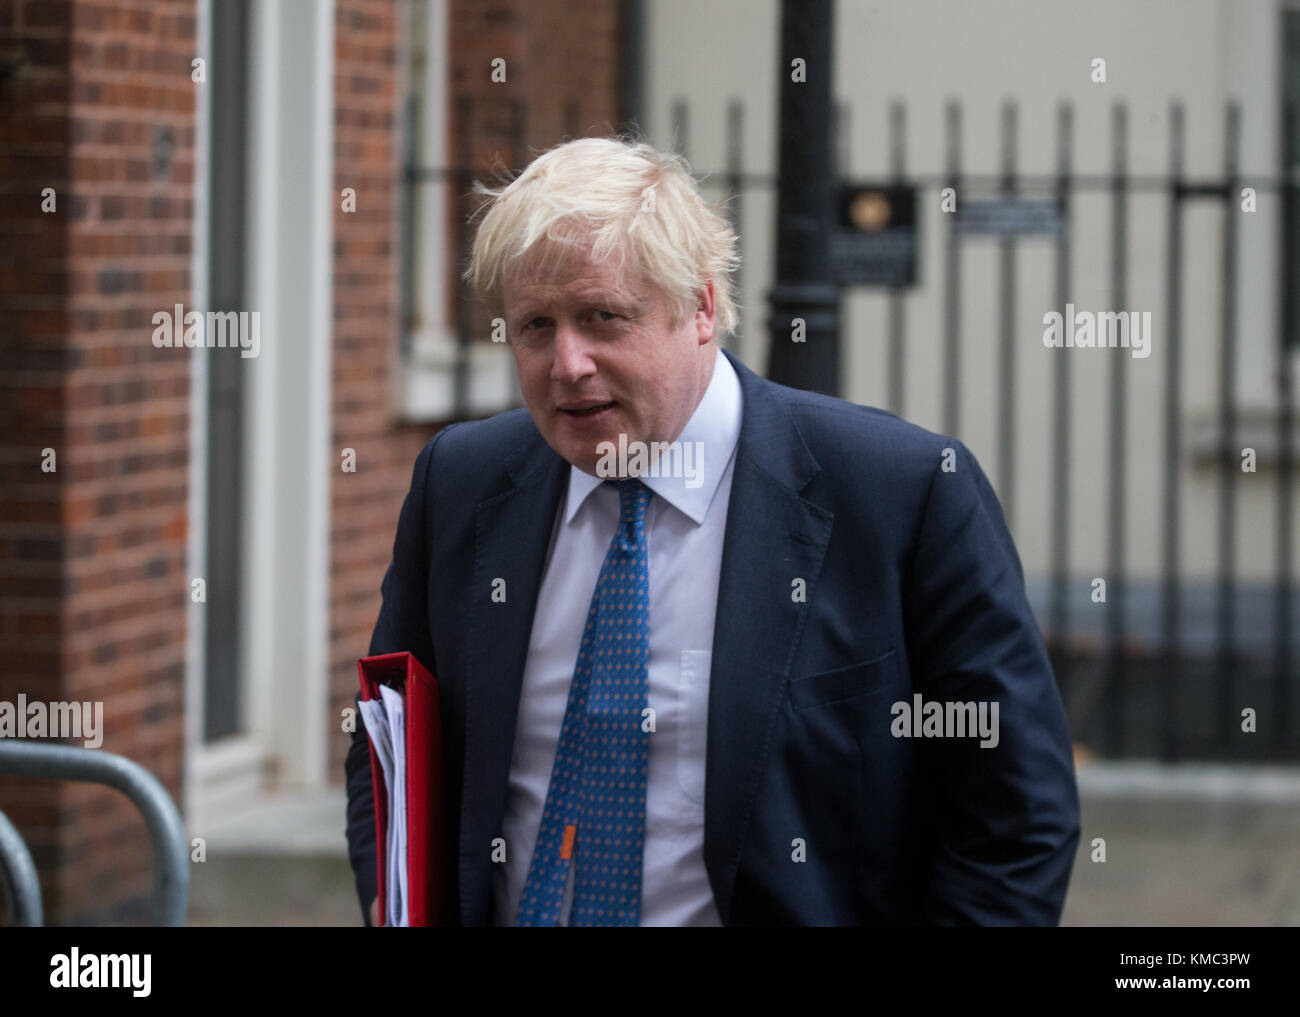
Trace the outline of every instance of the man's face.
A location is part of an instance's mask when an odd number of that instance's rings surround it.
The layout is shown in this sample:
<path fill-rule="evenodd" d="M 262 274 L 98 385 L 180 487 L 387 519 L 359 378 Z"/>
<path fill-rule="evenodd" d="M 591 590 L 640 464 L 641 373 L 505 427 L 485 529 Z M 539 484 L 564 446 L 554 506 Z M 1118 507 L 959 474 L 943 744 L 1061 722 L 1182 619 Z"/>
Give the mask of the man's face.
<path fill-rule="evenodd" d="M 698 310 L 676 325 L 662 292 L 631 275 L 621 287 L 613 267 L 591 261 L 586 250 L 572 252 L 542 276 L 525 269 L 503 281 L 504 312 L 525 403 L 545 441 L 571 464 L 595 476 L 600 444 L 626 433 L 628 442 L 675 441 L 694 411 L 710 381 L 715 355 L 712 342 L 714 322 L 713 287 L 711 281 L 700 294 Z"/>

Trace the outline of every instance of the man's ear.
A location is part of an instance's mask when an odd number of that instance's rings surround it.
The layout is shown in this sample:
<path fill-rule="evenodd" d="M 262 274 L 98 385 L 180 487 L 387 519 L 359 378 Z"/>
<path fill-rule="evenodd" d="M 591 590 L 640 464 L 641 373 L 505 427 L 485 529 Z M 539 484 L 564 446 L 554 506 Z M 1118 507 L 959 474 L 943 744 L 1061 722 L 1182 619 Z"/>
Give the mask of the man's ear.
<path fill-rule="evenodd" d="M 713 279 L 709 278 L 697 293 L 697 306 L 695 314 L 695 319 L 699 344 L 704 345 L 714 337 L 716 318 L 715 296 Z"/>

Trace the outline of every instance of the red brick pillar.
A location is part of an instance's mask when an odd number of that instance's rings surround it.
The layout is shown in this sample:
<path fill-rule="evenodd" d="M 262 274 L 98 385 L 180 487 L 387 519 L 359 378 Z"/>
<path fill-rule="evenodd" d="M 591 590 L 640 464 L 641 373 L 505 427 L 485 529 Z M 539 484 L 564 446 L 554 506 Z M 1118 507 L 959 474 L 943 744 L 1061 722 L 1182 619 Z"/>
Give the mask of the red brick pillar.
<path fill-rule="evenodd" d="M 103 0 L 3 0 L 0 4 L 0 351 L 0 605 L 0 699 L 103 703 L 103 750 L 127 755 L 154 773 L 179 802 L 182 775 L 184 658 L 189 579 L 185 573 L 189 445 L 190 355 L 187 351 L 152 347 L 152 314 L 190 300 L 196 86 L 190 76 L 197 41 L 193 0 L 160 5 Z M 153 860 L 143 820 L 122 794 L 98 786 L 0 778 L 0 804 L 32 846 L 40 872 L 48 924 L 130 922 L 148 918 Z M 41 211 L 44 188 L 54 188 L 54 211 Z M 41 471 L 45 448 L 54 452 L 54 472 Z"/>

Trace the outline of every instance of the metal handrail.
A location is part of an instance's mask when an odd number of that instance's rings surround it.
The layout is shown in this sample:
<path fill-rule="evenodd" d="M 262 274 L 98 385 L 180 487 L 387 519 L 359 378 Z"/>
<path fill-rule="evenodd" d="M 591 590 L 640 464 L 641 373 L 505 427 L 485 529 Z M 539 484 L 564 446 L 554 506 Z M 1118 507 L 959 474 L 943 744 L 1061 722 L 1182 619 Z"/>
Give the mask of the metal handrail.
<path fill-rule="evenodd" d="M 0 773 L 36 778 L 85 781 L 104 784 L 124 793 L 139 809 L 147 825 L 154 850 L 154 923 L 163 927 L 184 925 L 188 899 L 189 880 L 187 841 L 179 812 L 167 791 L 155 777 L 138 764 L 122 756 L 102 751 L 16 739 L 0 739 Z M 23 887 L 23 854 L 27 865 L 32 861 L 20 839 L 21 854 L 15 853 L 4 830 L 0 825 L 0 866 L 6 870 L 6 881 L 13 878 L 16 899 L 30 887 Z M 37 888 L 33 924 L 41 924 L 39 888 Z"/>
<path fill-rule="evenodd" d="M 28 849 L 20 834 L 4 814 L 0 811 L 0 883 L 3 887 L 6 906 L 6 914 L 11 924 L 18 926 L 43 926 L 42 906 L 39 883 L 34 862 Z"/>

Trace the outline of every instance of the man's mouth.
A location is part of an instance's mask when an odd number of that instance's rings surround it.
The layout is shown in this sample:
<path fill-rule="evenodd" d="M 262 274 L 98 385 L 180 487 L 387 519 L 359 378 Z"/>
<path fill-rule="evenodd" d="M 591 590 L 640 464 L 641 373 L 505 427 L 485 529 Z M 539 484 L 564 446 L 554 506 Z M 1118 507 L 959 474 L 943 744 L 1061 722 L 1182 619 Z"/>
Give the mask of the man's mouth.
<path fill-rule="evenodd" d="M 601 403 L 576 403 L 558 407 L 561 411 L 572 416 L 591 416 L 615 406 L 617 404 L 613 401 Z"/>

